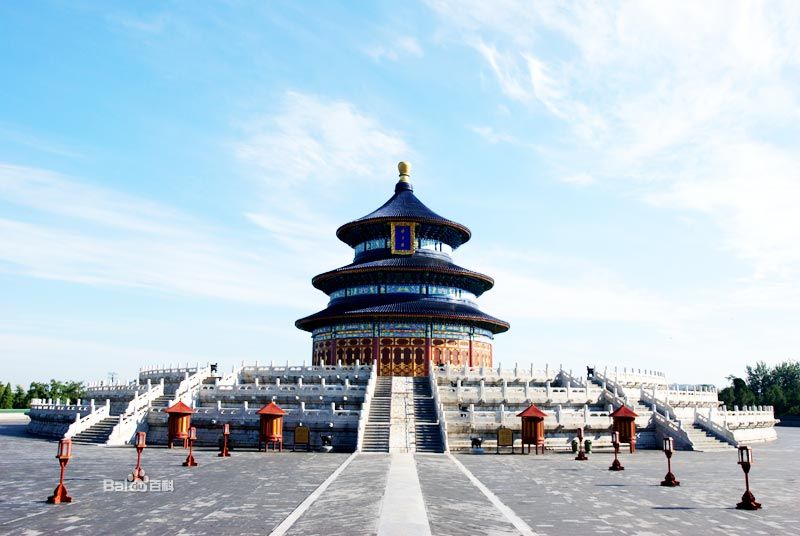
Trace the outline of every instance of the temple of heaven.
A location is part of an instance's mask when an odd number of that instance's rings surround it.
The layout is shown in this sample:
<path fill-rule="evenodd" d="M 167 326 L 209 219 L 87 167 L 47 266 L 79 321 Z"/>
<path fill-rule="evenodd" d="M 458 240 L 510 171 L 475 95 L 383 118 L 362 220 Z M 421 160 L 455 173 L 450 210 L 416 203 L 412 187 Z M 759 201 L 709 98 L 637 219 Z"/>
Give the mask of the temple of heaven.
<path fill-rule="evenodd" d="M 410 165 L 402 161 L 398 166 L 400 177 L 393 196 L 378 209 L 363 217 L 342 225 L 336 232 L 338 238 L 355 249 L 354 261 L 350 264 L 313 277 L 312 284 L 331 298 L 326 309 L 296 321 L 296 326 L 313 334 L 312 360 L 314 365 L 350 364 L 377 360 L 379 375 L 419 376 L 428 374 L 428 363 L 491 367 L 493 336 L 509 329 L 508 323 L 483 313 L 476 304 L 476 299 L 494 285 L 492 277 L 457 266 L 452 262 L 451 253 L 470 239 L 471 233 L 467 227 L 435 214 L 415 196 L 410 179 Z"/>

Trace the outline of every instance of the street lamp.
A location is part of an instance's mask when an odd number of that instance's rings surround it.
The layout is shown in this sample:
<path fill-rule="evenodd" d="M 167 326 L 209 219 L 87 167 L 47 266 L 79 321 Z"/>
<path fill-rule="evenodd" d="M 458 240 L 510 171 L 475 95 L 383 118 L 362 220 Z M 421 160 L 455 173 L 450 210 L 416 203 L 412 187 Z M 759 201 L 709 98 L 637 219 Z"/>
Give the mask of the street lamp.
<path fill-rule="evenodd" d="M 578 439 L 578 454 L 575 459 L 576 460 L 582 461 L 589 460 L 585 453 L 584 450 L 583 437 L 584 439 L 583 429 L 579 427 L 577 431 Z"/>
<path fill-rule="evenodd" d="M 620 447 L 619 437 L 619 433 L 615 431 L 612 434 L 612 445 L 614 449 L 614 460 L 612 464 L 608 469 L 614 471 L 620 471 L 625 469 L 621 464 L 618 458 L 619 451 Z"/>
<path fill-rule="evenodd" d="M 71 439 L 60 439 L 56 458 L 59 460 L 60 468 L 60 480 L 58 486 L 56 487 L 52 496 L 48 497 L 47 503 L 53 504 L 68 503 L 72 502 L 72 498 L 68 494 L 66 487 L 64 485 L 64 480 L 65 468 L 69 460 L 72 456 L 72 443 Z"/>
<path fill-rule="evenodd" d="M 229 457 L 230 455 L 228 448 L 228 438 L 230 434 L 230 424 L 226 422 L 223 426 L 223 443 L 221 452 L 218 455 L 218 457 Z"/>
<path fill-rule="evenodd" d="M 189 453 L 186 460 L 182 465 L 186 467 L 193 467 L 198 465 L 195 460 L 193 456 L 193 446 L 195 441 L 197 437 L 196 428 L 192 426 L 189 430 L 188 443 L 189 441 Z"/>
<path fill-rule="evenodd" d="M 143 482 L 148 482 L 149 478 L 141 466 L 141 458 L 142 452 L 146 446 L 146 432 L 137 432 L 135 445 L 137 452 L 137 463 L 135 469 L 128 477 L 128 481 L 133 482 L 141 480 Z"/>
<path fill-rule="evenodd" d="M 680 482 L 675 477 L 671 470 L 671 459 L 674 449 L 674 440 L 668 437 L 663 439 L 662 449 L 667 458 L 668 466 L 668 472 L 665 477 L 665 479 L 661 482 L 661 486 L 673 487 L 680 486 Z"/>
<path fill-rule="evenodd" d="M 761 509 L 761 504 L 756 501 L 749 488 L 749 473 L 753 460 L 752 448 L 748 446 L 738 446 L 738 464 L 742 466 L 743 471 L 745 475 L 746 490 L 742 497 L 742 501 L 736 505 L 736 509 L 753 510 Z"/>

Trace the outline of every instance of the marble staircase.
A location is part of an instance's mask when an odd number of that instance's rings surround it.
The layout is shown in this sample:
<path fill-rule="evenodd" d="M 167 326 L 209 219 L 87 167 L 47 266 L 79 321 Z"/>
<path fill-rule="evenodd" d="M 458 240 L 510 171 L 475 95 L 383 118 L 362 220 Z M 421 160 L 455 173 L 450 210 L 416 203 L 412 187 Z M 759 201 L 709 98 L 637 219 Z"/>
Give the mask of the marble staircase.
<path fill-rule="evenodd" d="M 119 420 L 119 416 L 111 416 L 101 420 L 87 429 L 79 433 L 72 437 L 73 442 L 78 443 L 86 443 L 105 444 Z"/>
<path fill-rule="evenodd" d="M 362 452 L 389 452 L 389 444 L 391 423 L 392 377 L 378 377 L 376 380 L 374 396 L 371 401 L 370 409 L 367 423 L 364 430 L 364 434 Z"/>
<path fill-rule="evenodd" d="M 441 432 L 429 377 L 413 378 L 414 410 L 414 429 L 415 433 L 414 450 L 417 452 L 440 453 L 444 451 Z"/>

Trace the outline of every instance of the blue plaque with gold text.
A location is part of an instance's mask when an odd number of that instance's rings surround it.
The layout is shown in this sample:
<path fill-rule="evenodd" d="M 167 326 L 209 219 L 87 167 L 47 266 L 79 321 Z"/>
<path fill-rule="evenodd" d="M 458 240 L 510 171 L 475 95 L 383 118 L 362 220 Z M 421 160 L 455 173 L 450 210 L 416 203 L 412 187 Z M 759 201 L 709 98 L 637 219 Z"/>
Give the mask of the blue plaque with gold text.
<path fill-rule="evenodd" d="M 392 254 L 414 254 L 416 243 L 414 223 L 406 222 L 391 222 L 391 248 Z"/>

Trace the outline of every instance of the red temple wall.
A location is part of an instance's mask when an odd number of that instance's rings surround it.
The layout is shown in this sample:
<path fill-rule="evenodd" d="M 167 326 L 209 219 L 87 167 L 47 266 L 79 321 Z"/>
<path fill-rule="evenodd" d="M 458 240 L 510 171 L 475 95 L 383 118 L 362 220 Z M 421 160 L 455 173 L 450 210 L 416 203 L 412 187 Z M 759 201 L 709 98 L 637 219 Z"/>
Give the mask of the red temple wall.
<path fill-rule="evenodd" d="M 313 344 L 312 361 L 314 365 L 334 365 L 340 361 L 345 365 L 354 365 L 356 360 L 366 364 L 378 358 L 378 375 L 423 376 L 428 374 L 428 363 L 431 358 L 436 365 L 448 363 L 457 366 L 492 367 L 492 344 L 488 342 L 458 339 L 385 337 L 337 339 L 318 341 Z"/>

